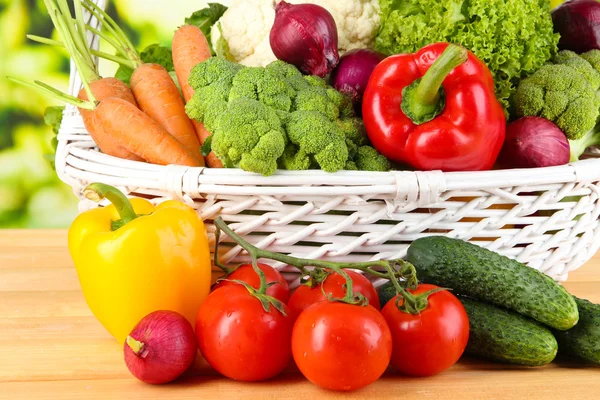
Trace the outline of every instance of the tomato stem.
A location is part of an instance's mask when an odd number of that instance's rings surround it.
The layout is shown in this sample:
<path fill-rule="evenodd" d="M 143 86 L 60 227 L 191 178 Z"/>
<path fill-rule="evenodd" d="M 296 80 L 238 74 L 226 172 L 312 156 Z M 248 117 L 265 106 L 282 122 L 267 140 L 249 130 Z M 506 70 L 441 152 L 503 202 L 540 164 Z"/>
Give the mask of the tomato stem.
<path fill-rule="evenodd" d="M 365 302 L 353 293 L 352 280 L 342 269 L 346 268 L 359 270 L 371 275 L 391 280 L 397 292 L 404 297 L 405 303 L 417 310 L 417 296 L 412 295 L 400 285 L 399 279 L 406 281 L 409 286 L 416 287 L 416 272 L 413 265 L 401 259 L 391 261 L 381 260 L 353 263 L 334 262 L 310 259 L 304 259 L 260 249 L 245 240 L 237 234 L 224 222 L 222 218 L 218 217 L 214 221 L 217 231 L 222 230 L 238 245 L 248 252 L 253 261 L 253 267 L 260 277 L 262 272 L 261 283 L 261 289 L 263 285 L 264 273 L 258 267 L 256 263 L 259 258 L 265 258 L 281 262 L 296 267 L 305 275 L 313 275 L 306 267 L 329 269 L 343 276 L 346 280 L 346 296 L 342 299 L 333 299 L 354 304 Z M 374 269 L 376 266 L 383 269 L 387 272 L 381 272 Z M 220 233 L 216 233 L 217 241 Z"/>

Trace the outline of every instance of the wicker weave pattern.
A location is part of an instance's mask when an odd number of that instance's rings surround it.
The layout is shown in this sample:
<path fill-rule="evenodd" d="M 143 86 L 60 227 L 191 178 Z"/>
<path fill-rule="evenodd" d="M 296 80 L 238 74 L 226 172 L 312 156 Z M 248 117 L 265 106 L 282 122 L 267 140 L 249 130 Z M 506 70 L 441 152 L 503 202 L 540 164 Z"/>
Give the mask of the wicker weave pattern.
<path fill-rule="evenodd" d="M 518 260 L 559 280 L 566 279 L 568 273 L 585 263 L 600 248 L 600 159 L 589 159 L 565 166 L 540 169 L 491 171 L 466 173 L 406 172 L 375 173 L 347 171 L 330 174 L 320 171 L 282 171 L 268 178 L 234 169 L 218 169 L 160 166 L 118 159 L 98 152 L 82 124 L 81 118 L 74 107 L 68 107 L 60 130 L 56 166 L 60 178 L 72 187 L 78 197 L 88 182 L 99 181 L 117 186 L 127 194 L 148 196 L 157 202 L 170 198 L 180 199 L 192 205 L 206 221 L 212 243 L 214 228 L 210 222 L 219 214 L 237 231 L 259 247 L 304 257 L 360 261 L 404 257 L 411 241 L 427 235 L 440 234 L 471 241 Z M 240 249 L 225 241 L 222 256 L 224 261 L 248 261 Z M 72 73 L 69 93 L 76 94 L 81 86 L 76 74 Z M 81 199 L 80 212 L 97 205 Z M 288 275 L 294 287 L 297 282 L 297 275 Z"/>

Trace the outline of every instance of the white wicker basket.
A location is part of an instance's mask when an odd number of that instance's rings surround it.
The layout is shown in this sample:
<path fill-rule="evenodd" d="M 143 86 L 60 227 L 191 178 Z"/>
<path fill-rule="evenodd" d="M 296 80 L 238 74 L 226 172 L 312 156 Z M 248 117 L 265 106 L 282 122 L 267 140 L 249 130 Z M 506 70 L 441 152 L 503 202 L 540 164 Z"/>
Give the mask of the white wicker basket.
<path fill-rule="evenodd" d="M 600 159 L 592 158 L 568 165 L 549 168 L 460 173 L 394 171 L 386 173 L 344 171 L 333 174 L 317 171 L 278 171 L 274 176 L 265 177 L 235 169 L 216 169 L 161 166 L 123 160 L 100 153 L 83 126 L 81 118 L 74 107 L 67 107 L 59 135 L 56 168 L 60 179 L 69 184 L 80 199 L 84 185 L 96 181 L 114 185 L 128 194 L 148 197 L 157 202 L 177 197 L 193 206 L 207 223 L 210 239 L 214 242 L 212 219 L 220 215 L 239 233 L 259 247 L 304 257 L 361 261 L 404 257 L 409 243 L 420 237 L 437 234 L 468 240 L 518 260 L 559 280 L 565 280 L 569 272 L 583 265 L 600 248 Z M 223 246 L 223 261 L 247 261 L 247 256 L 225 239 Z M 81 86 L 73 65 L 69 93 L 76 95 Z M 97 206 L 82 198 L 79 211 Z M 297 284 L 297 276 L 289 275 L 292 285 Z M 94 46 L 97 38 L 90 37 Z"/>

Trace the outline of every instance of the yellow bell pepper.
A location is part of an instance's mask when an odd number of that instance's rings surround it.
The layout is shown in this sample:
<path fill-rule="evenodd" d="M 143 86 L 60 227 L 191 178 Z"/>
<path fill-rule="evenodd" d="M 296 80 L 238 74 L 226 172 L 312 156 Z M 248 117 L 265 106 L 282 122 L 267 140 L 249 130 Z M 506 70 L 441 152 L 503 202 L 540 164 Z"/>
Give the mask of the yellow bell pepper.
<path fill-rule="evenodd" d="M 84 197 L 98 201 L 105 197 L 113 203 L 109 206 L 88 211 L 79 215 L 70 227 L 68 238 L 70 252 L 74 262 L 85 299 L 92 312 L 105 328 L 122 344 L 134 326 L 146 315 L 156 310 L 170 310 L 178 312 L 184 316 L 194 325 L 197 312 L 201 303 L 208 295 L 211 283 L 211 263 L 209 246 L 204 224 L 192 208 L 178 201 L 167 201 L 155 207 L 147 200 L 137 198 L 127 199 L 117 188 L 94 182 L 84 189 Z"/>

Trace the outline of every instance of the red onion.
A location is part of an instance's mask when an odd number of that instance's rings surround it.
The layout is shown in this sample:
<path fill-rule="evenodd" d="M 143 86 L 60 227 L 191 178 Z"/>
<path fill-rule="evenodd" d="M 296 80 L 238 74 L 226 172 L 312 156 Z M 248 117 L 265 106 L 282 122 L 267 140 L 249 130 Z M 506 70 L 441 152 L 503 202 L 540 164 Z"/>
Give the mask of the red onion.
<path fill-rule="evenodd" d="M 339 62 L 338 45 L 338 36 L 336 24 L 331 14 L 323 7 L 313 4 L 304 4 L 292 5 L 284 1 L 280 1 L 275 8 L 276 15 L 274 23 L 270 33 L 270 44 L 274 54 L 278 59 L 294 65 L 303 73 L 323 77 L 329 73 Z"/>
<path fill-rule="evenodd" d="M 357 114 L 361 114 L 361 105 L 363 94 L 372 73 L 375 68 L 385 57 L 382 53 L 369 49 L 355 49 L 346 53 L 341 57 L 338 65 L 333 71 L 331 75 L 331 84 L 334 88 L 350 97 L 355 107 Z"/>
<path fill-rule="evenodd" d="M 554 25 L 554 30 L 560 34 L 559 48 L 562 50 L 571 50 L 577 53 L 582 53 L 594 49 L 600 49 L 600 3 L 596 0 L 574 0 L 563 3 L 552 11 L 552 17 Z"/>
<path fill-rule="evenodd" d="M 193 363 L 197 354 L 197 341 L 192 327 L 189 321 L 179 313 L 171 311 L 156 311 L 146 316 L 136 325 L 127 338 L 124 348 L 125 361 L 128 368 L 134 376 L 145 383 L 154 384 L 166 383 L 174 380 L 183 374 Z"/>
<path fill-rule="evenodd" d="M 499 164 L 506 168 L 531 168 L 555 166 L 567 164 L 570 159 L 570 148 L 569 143 L 564 133 L 553 123 L 543 118 L 537 117 L 525 117 L 511 123 L 507 126 L 506 137 L 504 145 L 498 159 Z"/>

